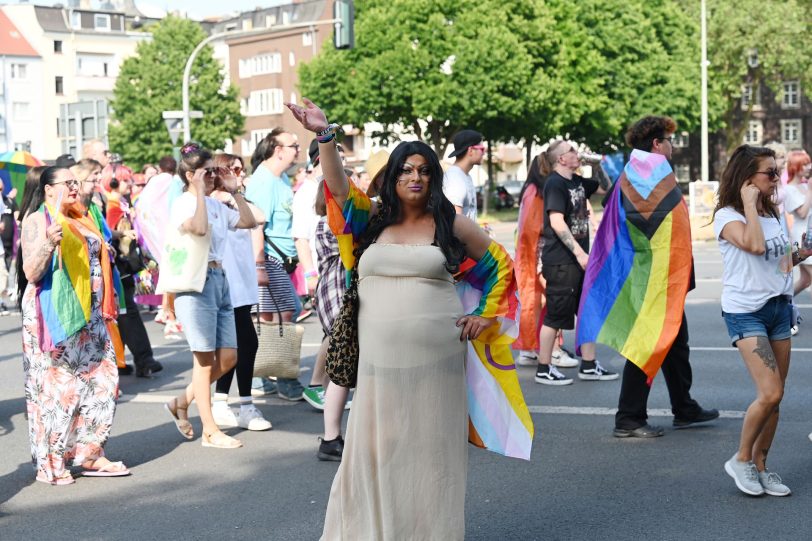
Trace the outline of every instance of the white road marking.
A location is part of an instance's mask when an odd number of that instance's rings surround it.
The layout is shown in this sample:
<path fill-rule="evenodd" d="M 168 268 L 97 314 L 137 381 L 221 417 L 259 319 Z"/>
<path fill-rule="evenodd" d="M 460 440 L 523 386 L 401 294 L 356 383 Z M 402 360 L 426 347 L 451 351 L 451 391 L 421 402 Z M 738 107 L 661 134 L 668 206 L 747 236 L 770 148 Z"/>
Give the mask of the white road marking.
<path fill-rule="evenodd" d="M 538 414 L 557 414 L 580 415 L 600 415 L 607 416 L 616 414 L 617 408 L 587 407 L 557 406 L 528 406 L 529 413 Z M 719 412 L 721 418 L 739 419 L 744 417 L 745 411 L 723 410 Z M 669 410 L 665 409 L 649 409 L 647 412 L 649 416 L 662 417 L 672 417 L 673 413 Z"/>
<path fill-rule="evenodd" d="M 119 398 L 119 402 L 150 404 L 167 403 L 178 395 L 167 395 L 144 393 L 140 393 L 133 395 L 123 393 Z M 253 402 L 257 404 L 271 404 L 277 406 L 291 406 L 296 405 L 296 402 L 292 402 L 278 398 L 267 398 L 253 397 Z M 231 398 L 228 403 L 239 404 L 239 398 Z"/>

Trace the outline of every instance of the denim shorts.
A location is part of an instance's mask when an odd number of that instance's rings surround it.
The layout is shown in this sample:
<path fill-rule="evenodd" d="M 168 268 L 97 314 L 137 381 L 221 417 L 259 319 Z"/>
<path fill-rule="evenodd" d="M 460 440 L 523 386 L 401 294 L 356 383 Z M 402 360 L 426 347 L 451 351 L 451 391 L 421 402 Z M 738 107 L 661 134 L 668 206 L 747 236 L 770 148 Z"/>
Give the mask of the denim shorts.
<path fill-rule="evenodd" d="M 175 300 L 175 308 L 176 316 L 183 326 L 183 330 L 192 351 L 203 352 L 210 352 L 222 348 L 237 348 L 237 343 L 234 311 L 231 303 L 228 282 L 222 268 L 208 268 L 204 288 L 200 293 L 192 292 L 178 293 Z"/>
<path fill-rule="evenodd" d="M 785 340 L 791 337 L 791 326 L 792 308 L 787 296 L 782 295 L 770 298 L 763 307 L 755 312 L 749 313 L 730 313 L 722 312 L 732 344 L 735 346 L 738 340 L 750 337 L 765 336 L 771 341 Z"/>

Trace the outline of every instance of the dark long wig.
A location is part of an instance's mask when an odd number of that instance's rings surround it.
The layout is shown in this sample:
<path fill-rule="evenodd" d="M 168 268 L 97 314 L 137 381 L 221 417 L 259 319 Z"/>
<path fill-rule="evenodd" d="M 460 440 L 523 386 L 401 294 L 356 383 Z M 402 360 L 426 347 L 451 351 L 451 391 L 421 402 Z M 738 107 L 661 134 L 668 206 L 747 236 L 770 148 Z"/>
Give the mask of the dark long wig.
<path fill-rule="evenodd" d="M 20 221 L 32 213 L 37 212 L 45 200 L 45 186 L 50 185 L 54 183 L 59 172 L 68 168 L 52 166 L 43 169 L 40 175 L 38 183 L 34 189 L 29 192 L 30 187 L 27 183 L 23 199 L 26 203 L 21 212 Z M 28 284 L 28 281 L 23 270 L 23 252 L 21 244 L 18 250 L 16 265 L 17 277 L 17 301 L 19 307 L 22 303 L 23 294 Z"/>
<path fill-rule="evenodd" d="M 433 215 L 435 226 L 434 244 L 440 248 L 446 259 L 446 269 L 453 274 L 457 272 L 460 264 L 466 255 L 464 245 L 453 233 L 453 225 L 456 214 L 454 207 L 443 193 L 443 171 L 438 158 L 433 149 L 423 142 L 401 142 L 391 154 L 385 169 L 380 190 L 381 202 L 377 216 L 372 219 L 366 231 L 361 237 L 356 255 L 360 254 L 374 242 L 385 228 L 402 220 L 402 205 L 396 191 L 397 182 L 407 158 L 413 155 L 420 155 L 425 159 L 431 172 L 428 188 L 429 196 L 426 209 Z"/>

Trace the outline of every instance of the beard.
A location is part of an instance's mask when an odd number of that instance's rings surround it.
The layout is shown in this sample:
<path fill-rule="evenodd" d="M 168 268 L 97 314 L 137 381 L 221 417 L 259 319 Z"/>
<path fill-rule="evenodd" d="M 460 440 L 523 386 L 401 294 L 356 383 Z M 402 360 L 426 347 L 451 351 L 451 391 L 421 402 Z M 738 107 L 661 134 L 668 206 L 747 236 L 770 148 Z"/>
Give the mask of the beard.
<path fill-rule="evenodd" d="M 80 196 L 80 201 L 84 207 L 85 209 L 89 209 L 91 204 L 92 204 L 92 200 L 93 194 L 91 193 L 89 194 L 84 194 Z"/>

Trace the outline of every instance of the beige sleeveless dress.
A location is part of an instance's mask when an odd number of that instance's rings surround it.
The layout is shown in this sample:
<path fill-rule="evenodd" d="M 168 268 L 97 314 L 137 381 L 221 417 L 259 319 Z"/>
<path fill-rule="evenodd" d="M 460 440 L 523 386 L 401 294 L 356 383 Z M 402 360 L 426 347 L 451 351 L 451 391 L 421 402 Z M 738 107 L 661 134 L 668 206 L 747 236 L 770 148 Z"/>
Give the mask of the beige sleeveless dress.
<path fill-rule="evenodd" d="M 445 259 L 440 249 L 431 245 L 372 244 L 359 260 L 359 362 L 357 386 L 349 419 L 343 458 L 332 485 L 323 532 L 323 540 L 456 540 L 465 537 L 464 512 L 467 465 L 467 411 L 464 369 L 465 343 L 460 341 L 456 320 L 464 314 L 451 277 L 444 267 Z"/>

